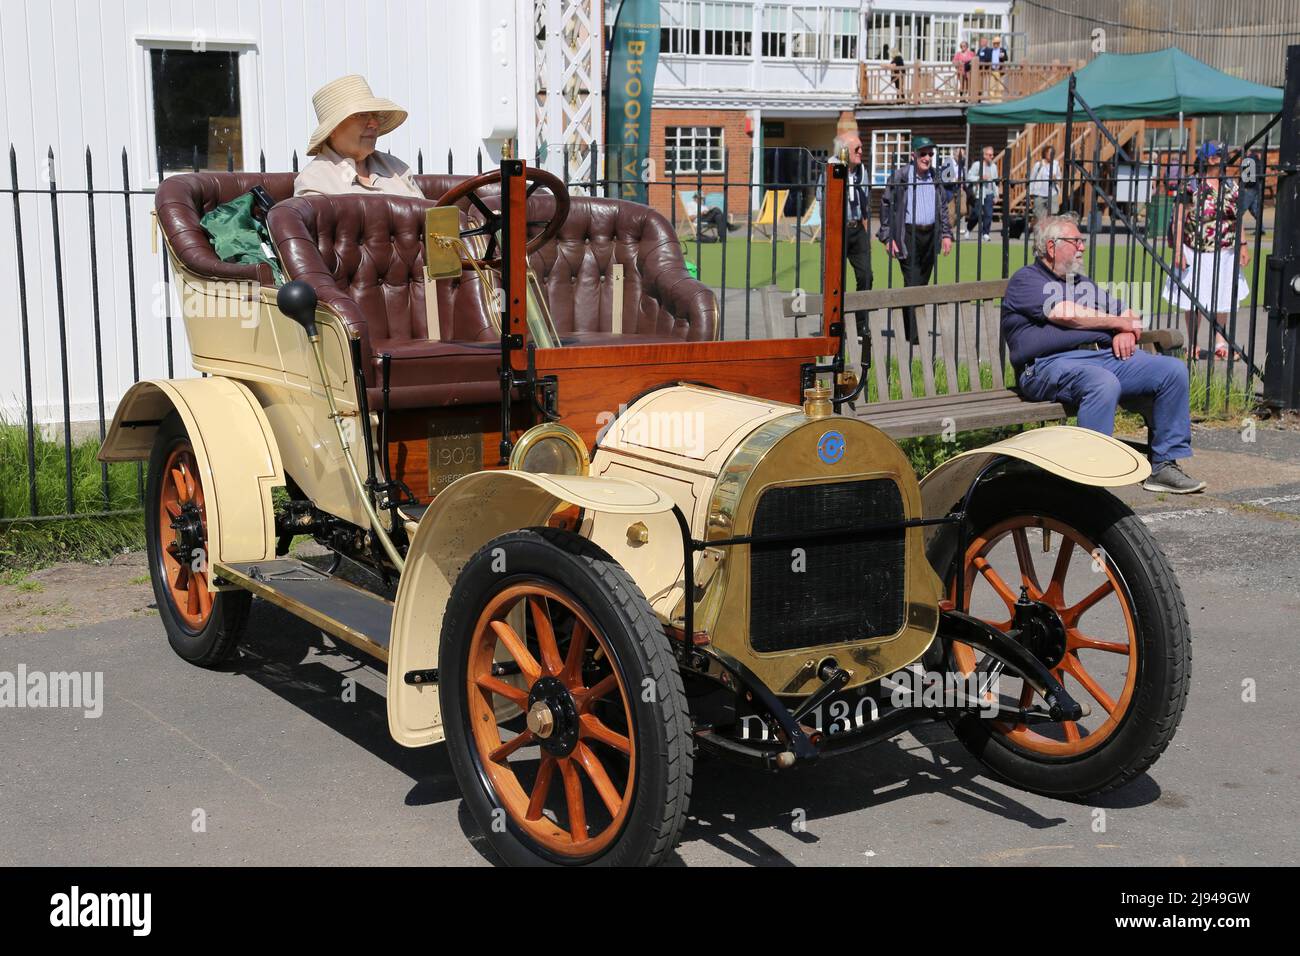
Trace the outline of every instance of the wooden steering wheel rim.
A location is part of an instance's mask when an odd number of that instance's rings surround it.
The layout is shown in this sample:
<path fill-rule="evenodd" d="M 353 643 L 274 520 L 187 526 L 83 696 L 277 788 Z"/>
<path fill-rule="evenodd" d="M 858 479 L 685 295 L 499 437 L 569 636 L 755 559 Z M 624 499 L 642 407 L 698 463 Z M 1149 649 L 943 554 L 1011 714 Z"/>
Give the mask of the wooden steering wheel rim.
<path fill-rule="evenodd" d="M 552 173 L 538 167 L 525 167 L 525 180 L 532 183 L 527 192 L 528 197 L 539 186 L 543 186 L 551 192 L 555 202 L 555 212 L 538 235 L 526 242 L 525 255 L 532 254 L 554 238 L 567 218 L 570 208 L 570 198 L 564 183 Z M 473 177 L 452 187 L 437 200 L 435 206 L 442 207 L 454 205 L 483 187 L 501 181 L 501 170 L 497 169 Z M 484 268 L 498 268 L 502 262 L 502 256 L 472 261 Z M 486 205 L 480 200 L 474 205 L 481 209 Z"/>

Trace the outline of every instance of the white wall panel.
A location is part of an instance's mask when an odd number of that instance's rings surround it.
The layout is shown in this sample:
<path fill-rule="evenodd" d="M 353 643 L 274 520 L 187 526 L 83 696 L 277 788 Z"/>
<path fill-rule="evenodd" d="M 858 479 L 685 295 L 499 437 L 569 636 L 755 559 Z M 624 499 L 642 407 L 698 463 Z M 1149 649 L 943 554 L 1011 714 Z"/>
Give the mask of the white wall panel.
<path fill-rule="evenodd" d="M 15 148 L 20 188 L 47 188 L 46 151 L 53 147 L 58 188 L 86 189 L 85 150 L 91 148 L 95 189 L 123 189 L 122 149 L 128 150 L 130 187 L 154 186 L 157 172 L 149 154 L 153 128 L 145 38 L 165 38 L 176 44 L 245 42 L 240 58 L 243 165 L 255 170 L 262 150 L 269 170 L 288 170 L 294 150 L 305 165 L 305 143 L 315 124 L 311 93 L 329 80 L 354 71 L 366 75 L 377 95 L 393 98 L 410 111 L 409 121 L 379 144 L 414 165 L 421 150 L 426 171 L 445 172 L 450 148 L 458 172 L 472 172 L 480 148 L 487 168 L 496 164 L 501 144 L 476 138 L 485 126 L 477 91 L 490 66 L 486 38 L 468 0 L 0 0 L 0 355 L 0 413 L 14 421 L 25 415 L 14 217 L 7 150 Z M 104 389 L 110 416 L 116 399 L 134 381 L 130 292 L 134 287 L 141 378 L 168 375 L 166 303 L 161 295 L 162 261 L 151 250 L 151 196 L 130 197 L 135 274 L 128 274 L 125 205 L 121 192 L 97 196 L 95 206 Z M 62 421 L 62 382 L 50 199 L 44 193 L 20 196 L 33 378 L 33 404 L 39 421 Z M 72 419 L 79 422 L 98 417 L 87 200 L 83 192 L 58 198 Z M 171 305 L 173 375 L 191 375 L 179 308 Z M 524 126 L 531 122 L 532 97 L 517 98 Z M 524 16 L 519 25 L 529 49 L 531 16 Z M 518 68 L 531 88 L 531 67 L 521 60 Z M 535 141 L 530 130 L 520 137 L 525 148 Z M 531 11 L 530 3 L 520 0 L 515 10 Z"/>

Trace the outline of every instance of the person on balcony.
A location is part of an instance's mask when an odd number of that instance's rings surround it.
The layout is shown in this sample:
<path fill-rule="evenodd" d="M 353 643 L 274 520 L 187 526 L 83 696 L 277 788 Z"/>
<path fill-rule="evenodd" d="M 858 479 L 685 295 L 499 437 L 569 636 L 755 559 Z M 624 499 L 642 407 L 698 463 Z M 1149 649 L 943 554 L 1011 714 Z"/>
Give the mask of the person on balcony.
<path fill-rule="evenodd" d="M 890 256 L 900 261 L 905 286 L 923 286 L 930 282 L 936 263 L 936 241 L 944 256 L 951 252 L 952 230 L 947 213 L 947 190 L 941 178 L 933 168 L 935 146 L 930 136 L 918 135 L 912 141 L 912 161 L 898 168 L 890 177 L 881 198 L 881 224 L 879 234 Z M 918 344 L 919 338 L 914 307 L 905 307 L 903 311 L 905 332 L 909 343 Z"/>
<path fill-rule="evenodd" d="M 1002 38 L 999 36 L 995 36 L 992 41 L 992 47 L 989 49 L 988 60 L 989 65 L 995 70 L 1001 70 L 1006 63 L 1009 62 L 1009 56 L 1007 51 L 1002 45 Z"/>
<path fill-rule="evenodd" d="M 971 65 L 976 56 L 975 52 L 971 50 L 968 42 L 964 40 L 960 43 L 959 49 L 952 59 L 956 73 L 959 96 L 964 99 L 969 97 Z"/>
<path fill-rule="evenodd" d="M 315 157 L 295 178 L 294 195 L 389 194 L 423 198 L 423 193 L 414 181 L 409 165 L 394 156 L 375 149 L 378 137 L 394 130 L 406 120 L 408 113 L 392 101 L 374 96 L 366 80 L 361 75 L 349 75 L 330 82 L 317 91 L 311 99 L 319 122 L 308 143 L 306 154 Z"/>
<path fill-rule="evenodd" d="M 1214 312 L 1219 327 L 1226 329 L 1229 315 L 1251 294 L 1245 275 L 1251 251 L 1238 222 L 1240 199 L 1238 182 L 1223 171 L 1226 146 L 1211 140 L 1202 144 L 1197 153 L 1196 174 L 1183 181 L 1187 196 L 1182 216 L 1173 223 L 1174 266 L 1181 282 L 1195 297 L 1191 299 L 1171 281 L 1166 282 L 1164 292 L 1165 299 L 1178 308 L 1186 310 L 1189 348 L 1197 349 L 1201 309 Z M 1213 354 L 1221 360 L 1228 356 L 1229 345 L 1217 331 Z M 1197 357 L 1207 358 L 1203 349 Z"/>
<path fill-rule="evenodd" d="M 891 60 L 891 73 L 896 91 L 897 99 L 901 101 L 905 98 L 905 92 L 904 88 L 905 84 L 906 70 L 904 61 L 901 52 L 895 51 Z"/>
<path fill-rule="evenodd" d="M 1077 407 L 1077 425 L 1109 435 L 1113 433 L 1115 412 L 1121 399 L 1141 395 L 1153 396 L 1151 455 L 1153 471 L 1142 487 L 1151 491 L 1184 494 L 1203 490 L 1206 484 L 1187 475 L 1177 462 L 1192 455 L 1188 372 L 1185 362 L 1172 356 L 1150 354 L 1136 347 L 1143 323 L 1139 315 L 1102 290 L 1081 271 L 1085 243 L 1074 215 L 1047 216 L 1034 234 L 1035 261 L 1014 272 L 1002 299 L 1001 326 L 1022 397 L 1035 402 L 1059 401 Z"/>

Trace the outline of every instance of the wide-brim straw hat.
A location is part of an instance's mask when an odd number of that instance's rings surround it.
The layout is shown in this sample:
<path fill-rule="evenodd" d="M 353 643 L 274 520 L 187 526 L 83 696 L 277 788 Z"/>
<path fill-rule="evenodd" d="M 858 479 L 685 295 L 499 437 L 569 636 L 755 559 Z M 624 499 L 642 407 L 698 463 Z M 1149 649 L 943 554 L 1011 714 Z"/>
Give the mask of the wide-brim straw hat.
<path fill-rule="evenodd" d="M 390 100 L 374 96 L 366 80 L 360 75 L 353 74 L 336 79 L 319 89 L 312 98 L 319 124 L 309 139 L 306 155 L 315 155 L 339 124 L 353 114 L 375 112 L 384 114 L 379 129 L 379 135 L 387 134 L 398 127 L 406 120 L 408 112 Z"/>

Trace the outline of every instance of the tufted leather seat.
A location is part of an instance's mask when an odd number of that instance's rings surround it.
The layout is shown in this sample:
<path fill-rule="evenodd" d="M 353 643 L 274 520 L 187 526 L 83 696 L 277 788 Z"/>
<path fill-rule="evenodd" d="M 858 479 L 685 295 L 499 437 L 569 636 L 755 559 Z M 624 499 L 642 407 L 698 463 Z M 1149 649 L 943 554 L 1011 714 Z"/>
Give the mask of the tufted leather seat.
<path fill-rule="evenodd" d="M 473 272 L 437 283 L 441 335 L 430 340 L 424 301 L 422 233 L 429 201 L 388 196 L 291 197 L 293 174 L 198 173 L 173 177 L 163 182 L 156 197 L 159 219 L 171 247 L 186 268 L 202 276 L 271 281 L 267 267 L 226 263 L 217 259 L 198 222 L 204 213 L 260 184 L 278 201 L 267 220 L 287 275 L 313 284 L 322 303 L 334 309 L 360 338 L 372 406 L 380 402 L 380 355 L 391 355 L 391 406 L 402 408 L 495 401 L 498 396 L 499 343 Z M 569 215 L 557 238 L 530 257 L 530 264 L 545 289 L 556 327 L 566 344 L 595 345 L 707 340 L 713 338 L 716 317 L 713 293 L 687 273 L 677 239 L 666 219 L 646 206 L 615 200 L 573 196 Z M 612 333 L 612 264 L 624 266 L 623 334 Z M 467 176 L 416 176 L 425 195 L 435 199 Z M 541 193 L 530 199 L 529 220 L 549 217 L 551 200 Z M 480 192 L 490 204 L 492 188 Z"/>
<path fill-rule="evenodd" d="M 431 340 L 426 310 L 422 236 L 426 211 L 433 201 L 403 197 L 346 195 L 299 197 L 275 205 L 267 220 L 287 277 L 312 284 L 321 303 L 336 312 L 361 341 L 371 401 L 380 401 L 380 355 L 391 354 L 392 407 L 401 408 L 493 401 L 498 395 L 499 340 L 481 303 L 478 277 L 471 272 L 457 280 L 437 283 L 441 335 Z"/>

